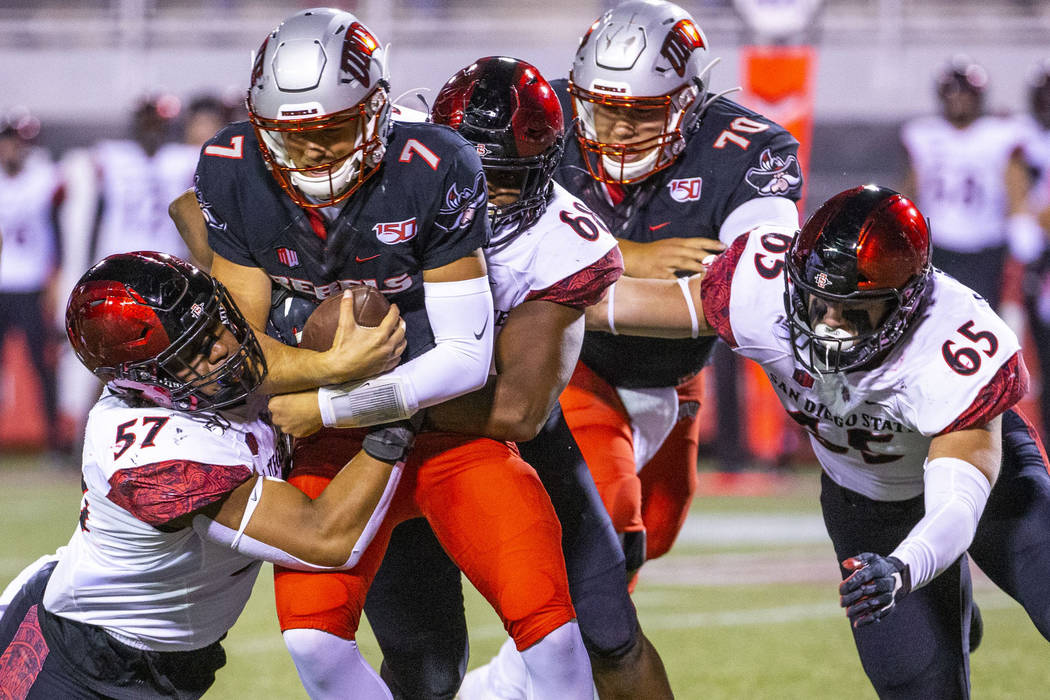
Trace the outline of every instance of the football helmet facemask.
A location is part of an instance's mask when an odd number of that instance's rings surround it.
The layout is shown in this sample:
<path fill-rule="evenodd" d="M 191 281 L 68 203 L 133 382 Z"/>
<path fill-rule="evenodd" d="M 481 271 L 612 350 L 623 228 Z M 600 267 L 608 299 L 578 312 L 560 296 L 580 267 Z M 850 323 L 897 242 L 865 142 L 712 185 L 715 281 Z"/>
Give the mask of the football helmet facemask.
<path fill-rule="evenodd" d="M 323 8 L 306 10 L 291 16 L 268 35 L 254 57 L 247 107 L 263 156 L 279 184 L 298 205 L 312 208 L 336 205 L 346 199 L 377 171 L 385 153 L 390 111 L 385 51 L 371 31 L 349 12 Z"/>
<path fill-rule="evenodd" d="M 452 127 L 476 146 L 488 183 L 496 189 L 519 190 L 517 200 L 500 206 L 489 201 L 488 210 L 494 235 L 527 229 L 542 215 L 553 193 L 552 175 L 561 157 L 564 139 L 563 115 L 559 102 L 552 88 L 535 67 L 524 61 L 507 57 L 486 57 L 457 72 L 443 87 L 437 96 L 431 113 L 433 122 Z"/>
<path fill-rule="evenodd" d="M 684 149 L 686 135 L 696 122 L 707 91 L 706 74 L 714 62 L 708 62 L 706 37 L 690 15 L 678 6 L 663 0 L 628 0 L 597 19 L 582 38 L 570 72 L 568 90 L 573 99 L 576 133 L 588 170 L 595 179 L 608 183 L 628 184 L 640 181 L 671 165 Z M 655 135 L 633 143 L 617 143 L 597 129 L 596 115 L 604 109 L 611 120 L 661 122 Z"/>
<path fill-rule="evenodd" d="M 157 252 L 136 252 L 109 256 L 92 267 L 81 277 L 71 294 L 66 309 L 66 331 L 76 355 L 86 367 L 120 394 L 144 399 L 162 407 L 189 412 L 215 409 L 241 402 L 260 385 L 266 374 L 266 362 L 253 332 L 220 282 L 178 258 Z M 230 348 L 222 364 L 203 374 L 198 371 L 202 357 L 207 358 L 216 340 L 227 336 L 227 329 L 238 345 Z"/>
<path fill-rule="evenodd" d="M 912 201 L 894 191 L 873 184 L 847 190 L 829 199 L 811 216 L 794 239 L 787 255 L 784 301 L 795 359 L 810 372 L 827 373 L 855 370 L 871 366 L 889 352 L 920 317 L 931 273 L 929 228 L 926 221 Z M 852 329 L 827 325 L 825 313 L 834 308 Z"/>

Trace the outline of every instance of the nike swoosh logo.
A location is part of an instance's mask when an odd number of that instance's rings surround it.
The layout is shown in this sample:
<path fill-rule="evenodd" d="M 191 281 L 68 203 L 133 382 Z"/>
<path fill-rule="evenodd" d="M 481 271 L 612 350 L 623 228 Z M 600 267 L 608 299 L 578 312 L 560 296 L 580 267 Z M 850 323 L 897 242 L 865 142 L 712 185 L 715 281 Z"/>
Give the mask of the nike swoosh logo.
<path fill-rule="evenodd" d="M 667 221 L 660 224 L 654 225 L 650 225 L 649 228 L 650 231 L 655 231 L 667 226 L 672 222 Z"/>
<path fill-rule="evenodd" d="M 363 258 L 359 256 L 355 256 L 356 262 L 360 263 L 368 261 L 377 258 L 382 254 L 376 254 L 374 255 Z"/>
<path fill-rule="evenodd" d="M 476 340 L 480 340 L 484 333 L 487 327 L 487 318 L 485 323 L 477 333 L 473 333 Z"/>

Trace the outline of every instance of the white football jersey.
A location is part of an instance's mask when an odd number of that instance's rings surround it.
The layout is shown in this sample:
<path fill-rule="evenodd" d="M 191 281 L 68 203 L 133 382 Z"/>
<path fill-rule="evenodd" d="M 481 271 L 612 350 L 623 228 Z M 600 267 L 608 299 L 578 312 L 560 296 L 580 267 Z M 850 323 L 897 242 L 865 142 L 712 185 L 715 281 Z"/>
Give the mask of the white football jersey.
<path fill-rule="evenodd" d="M 12 177 L 0 168 L 0 229 L 3 235 L 3 254 L 0 258 L 0 292 L 27 292 L 40 290 L 45 284 L 50 274 L 57 266 L 57 238 L 51 218 L 54 198 L 61 185 L 61 179 L 57 168 L 43 150 L 35 150 L 27 158 L 21 171 Z"/>
<path fill-rule="evenodd" d="M 587 270 L 597 263 L 604 269 L 603 261 L 618 245 L 601 221 L 584 206 L 581 201 L 554 182 L 554 195 L 544 213 L 534 225 L 484 249 L 494 306 L 496 333 L 500 332 L 510 311 L 529 299 L 540 298 L 582 308 L 590 295 L 596 292 L 587 286 L 595 282 L 602 285 L 602 290 L 615 279 L 594 278 Z"/>
<path fill-rule="evenodd" d="M 966 128 L 957 129 L 941 117 L 929 116 L 910 121 L 902 128 L 902 140 L 909 154 L 917 183 L 917 204 L 930 220 L 932 237 L 938 246 L 957 252 L 970 253 L 1006 243 L 1005 223 L 1008 213 L 1005 172 L 1012 153 L 1021 146 L 1023 135 L 1016 120 L 989 116 L 980 117 Z"/>
<path fill-rule="evenodd" d="M 193 527 L 170 528 L 164 524 L 216 500 L 256 474 L 282 477 L 274 429 L 259 417 L 259 406 L 197 415 L 150 406 L 131 405 L 108 390 L 88 415 L 83 460 L 83 496 L 80 521 L 46 588 L 43 604 L 50 613 L 100 627 L 131 646 L 160 651 L 194 650 L 217 641 L 234 624 L 250 595 L 261 562 L 200 538 Z"/>
<path fill-rule="evenodd" d="M 197 148 L 184 144 L 166 143 L 151 158 L 135 141 L 125 140 L 101 141 L 95 148 L 94 156 L 101 179 L 100 189 L 103 205 L 94 243 L 89 253 L 92 263 L 111 254 L 142 250 L 153 250 L 187 258 L 188 251 L 168 213 L 168 206 L 174 198 L 192 186 L 198 155 Z"/>
<path fill-rule="evenodd" d="M 811 375 L 795 362 L 783 301 L 785 289 L 783 261 L 794 230 L 764 226 L 753 230 L 716 259 L 709 268 L 702 292 L 705 316 L 735 351 L 761 364 L 787 412 L 809 432 L 813 449 L 827 475 L 840 485 L 876 500 L 902 500 L 922 494 L 924 465 L 932 438 L 947 430 L 982 424 L 1007 408 L 1018 386 L 1024 384 L 1017 337 L 981 298 L 949 276 L 933 272 L 932 297 L 921 320 L 874 370 Z"/>

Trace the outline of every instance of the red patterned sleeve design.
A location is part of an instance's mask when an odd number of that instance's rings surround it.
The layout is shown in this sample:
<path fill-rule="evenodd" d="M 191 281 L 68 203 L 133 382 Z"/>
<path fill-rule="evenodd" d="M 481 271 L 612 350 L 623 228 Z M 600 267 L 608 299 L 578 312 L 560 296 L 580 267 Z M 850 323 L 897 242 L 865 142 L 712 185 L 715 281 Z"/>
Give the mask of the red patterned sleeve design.
<path fill-rule="evenodd" d="M 731 286 L 734 272 L 746 246 L 749 236 L 745 234 L 739 237 L 709 265 L 701 284 L 701 295 L 702 311 L 710 327 L 731 347 L 737 347 L 730 321 L 729 307 Z"/>
<path fill-rule="evenodd" d="M 14 635 L 0 657 L 0 699 L 27 698 L 49 654 L 49 648 L 40 627 L 38 615 L 38 603 L 30 607 Z"/>
<path fill-rule="evenodd" d="M 1029 387 L 1029 374 L 1020 353 L 1018 351 L 1006 362 L 983 388 L 968 408 L 939 434 L 943 434 L 982 426 L 1014 405 L 1025 395 Z"/>
<path fill-rule="evenodd" d="M 107 498 L 148 525 L 158 527 L 221 499 L 252 476 L 253 471 L 248 465 L 214 465 L 182 460 L 171 460 L 137 467 L 118 470 L 109 478 L 110 488 Z"/>
<path fill-rule="evenodd" d="M 581 310 L 600 301 L 607 290 L 623 273 L 623 261 L 618 247 L 613 247 L 606 255 L 588 266 L 544 289 L 531 291 L 524 301 L 543 300 Z"/>

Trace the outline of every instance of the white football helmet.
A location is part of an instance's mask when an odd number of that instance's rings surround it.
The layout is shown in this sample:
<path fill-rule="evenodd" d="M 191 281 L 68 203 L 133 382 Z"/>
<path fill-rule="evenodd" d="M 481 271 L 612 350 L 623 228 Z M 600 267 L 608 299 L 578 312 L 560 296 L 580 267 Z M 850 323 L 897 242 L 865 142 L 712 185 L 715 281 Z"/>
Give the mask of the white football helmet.
<path fill-rule="evenodd" d="M 707 39 L 688 12 L 665 0 L 629 0 L 608 11 L 593 23 L 581 40 L 571 69 L 568 87 L 577 119 L 576 133 L 589 171 L 594 178 L 603 182 L 627 184 L 639 181 L 670 165 L 685 147 L 684 132 L 697 118 L 707 90 L 705 75 L 713 63 L 707 59 Z M 627 144 L 599 140 L 595 124 L 595 111 L 598 106 L 631 110 L 663 110 L 663 127 L 658 135 L 640 142 Z"/>
<path fill-rule="evenodd" d="M 250 121 L 255 129 L 263 155 L 277 181 L 298 205 L 306 207 L 330 206 L 346 199 L 378 169 L 385 152 L 390 110 L 385 51 L 372 32 L 351 13 L 328 8 L 307 9 L 288 18 L 266 37 L 254 58 L 247 103 Z"/>

